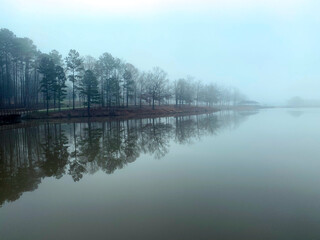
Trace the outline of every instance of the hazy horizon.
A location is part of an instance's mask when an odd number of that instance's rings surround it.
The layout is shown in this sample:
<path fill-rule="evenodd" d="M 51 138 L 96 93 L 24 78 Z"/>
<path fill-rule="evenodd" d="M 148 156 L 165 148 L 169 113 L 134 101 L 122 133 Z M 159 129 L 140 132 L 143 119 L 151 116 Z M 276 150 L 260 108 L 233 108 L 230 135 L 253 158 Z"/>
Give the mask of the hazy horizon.
<path fill-rule="evenodd" d="M 136 1 L 122 0 L 115 2 L 94 0 L 68 1 L 39 1 L 33 0 L 26 2 L 19 0 L 14 1 L 0 0 L 3 11 L 0 16 L 0 28 L 8 28 L 18 36 L 31 38 L 40 51 L 47 52 L 56 49 L 65 57 L 70 49 L 76 49 L 82 56 L 89 55 L 98 58 L 103 52 L 108 52 L 135 65 L 142 70 L 148 70 L 157 65 L 168 72 L 170 80 L 191 75 L 205 83 L 214 82 L 220 85 L 237 87 L 251 99 L 267 104 L 282 104 L 296 95 L 306 99 L 320 99 L 319 65 L 320 61 L 320 34 L 316 32 L 320 19 L 318 15 L 320 4 L 312 0 L 302 1 L 298 0 L 278 2 L 274 0 L 266 1 L 239 0 L 217 1 L 148 1 L 142 0 Z"/>

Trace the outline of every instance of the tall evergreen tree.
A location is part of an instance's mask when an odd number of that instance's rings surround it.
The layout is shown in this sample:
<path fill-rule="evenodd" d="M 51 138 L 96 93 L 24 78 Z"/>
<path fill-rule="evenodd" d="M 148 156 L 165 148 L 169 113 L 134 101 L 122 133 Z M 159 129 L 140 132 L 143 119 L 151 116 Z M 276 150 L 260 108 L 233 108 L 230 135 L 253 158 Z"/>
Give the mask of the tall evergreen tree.
<path fill-rule="evenodd" d="M 130 69 L 125 69 L 125 71 L 123 75 L 124 82 L 124 86 L 126 94 L 126 107 L 128 107 L 129 97 L 129 95 L 130 97 L 133 91 L 133 86 L 134 82 L 133 84 L 132 73 L 128 70 Z"/>
<path fill-rule="evenodd" d="M 55 68 L 56 78 L 55 89 L 57 96 L 59 112 L 61 109 L 61 103 L 64 99 L 66 96 L 67 91 L 66 89 L 67 87 L 65 83 L 66 81 L 66 77 L 64 71 L 64 69 L 60 66 L 56 66 Z"/>
<path fill-rule="evenodd" d="M 106 102 L 108 107 L 109 105 L 110 107 L 112 100 L 112 96 L 113 94 L 111 90 L 113 86 L 112 86 L 114 82 L 113 81 L 114 77 L 113 77 L 115 70 L 117 63 L 116 65 L 116 60 L 111 54 L 107 53 L 103 53 L 99 58 L 99 59 L 96 65 L 96 72 L 99 74 L 100 82 L 101 103 L 104 108 Z"/>
<path fill-rule="evenodd" d="M 10 99 L 12 91 L 12 84 L 11 80 L 12 76 L 10 69 L 11 65 L 13 46 L 15 35 L 10 30 L 6 29 L 1 29 L 0 32 L 0 53 L 1 75 L 1 83 L 0 87 L 1 93 L 1 103 L 4 104 L 10 105 Z"/>
<path fill-rule="evenodd" d="M 49 102 L 52 97 L 54 91 L 55 85 L 55 79 L 56 75 L 55 66 L 53 60 L 47 55 L 45 55 L 41 58 L 39 66 L 39 71 L 43 76 L 41 81 L 40 82 L 41 86 L 41 90 L 44 95 L 46 103 L 46 106 L 47 114 L 48 116 L 49 106 Z"/>
<path fill-rule="evenodd" d="M 52 59 L 55 65 L 63 66 L 64 62 L 63 64 L 62 55 L 56 50 L 52 50 L 49 54 L 49 55 Z"/>
<path fill-rule="evenodd" d="M 92 71 L 90 70 L 86 70 L 84 76 L 81 80 L 79 86 L 79 91 L 81 95 L 85 97 L 86 100 L 84 104 L 87 108 L 88 116 L 90 116 L 90 110 L 91 104 L 95 103 L 99 103 L 99 98 L 100 98 L 98 90 L 98 82 L 96 77 Z"/>
<path fill-rule="evenodd" d="M 66 60 L 67 68 L 70 73 L 68 76 L 69 79 L 72 83 L 72 91 L 73 105 L 73 109 L 75 109 L 75 102 L 76 92 L 75 92 L 77 85 L 78 80 L 81 78 L 81 73 L 83 70 L 83 60 L 80 56 L 80 55 L 76 50 L 72 49 L 69 52 L 67 58 L 66 56 Z"/>

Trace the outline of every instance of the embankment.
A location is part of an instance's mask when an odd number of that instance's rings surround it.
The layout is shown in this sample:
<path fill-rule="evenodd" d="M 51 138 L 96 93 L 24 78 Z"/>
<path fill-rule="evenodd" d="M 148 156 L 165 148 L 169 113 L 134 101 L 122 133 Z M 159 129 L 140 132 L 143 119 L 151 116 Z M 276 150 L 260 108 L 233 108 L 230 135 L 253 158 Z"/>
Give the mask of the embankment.
<path fill-rule="evenodd" d="M 216 112 L 220 109 L 210 107 L 184 106 L 178 106 L 170 105 L 168 106 L 156 106 L 154 110 L 149 106 L 137 107 L 131 106 L 127 108 L 123 107 L 109 108 L 95 108 L 91 109 L 90 113 L 90 117 L 94 118 L 99 117 L 122 118 L 126 119 L 127 118 L 155 117 L 171 116 L 180 115 L 187 115 Z M 40 112 L 36 112 L 30 113 L 22 118 L 25 119 L 53 119 L 70 118 L 74 118 L 89 117 L 86 108 L 80 108 L 72 110 L 52 111 L 47 115 L 45 111 Z"/>

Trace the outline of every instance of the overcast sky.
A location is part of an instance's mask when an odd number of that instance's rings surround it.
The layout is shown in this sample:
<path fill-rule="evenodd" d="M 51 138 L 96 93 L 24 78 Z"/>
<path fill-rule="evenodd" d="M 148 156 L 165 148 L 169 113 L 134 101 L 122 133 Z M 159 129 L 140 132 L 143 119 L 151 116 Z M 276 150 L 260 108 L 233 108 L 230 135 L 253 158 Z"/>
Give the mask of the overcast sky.
<path fill-rule="evenodd" d="M 82 55 L 90 55 L 97 57 L 104 52 L 108 52 L 133 64 L 142 70 L 148 70 L 155 66 L 159 66 L 168 72 L 170 78 L 174 79 L 191 75 L 205 82 L 213 82 L 227 86 L 236 86 L 251 99 L 266 103 L 283 103 L 294 95 L 312 99 L 320 99 L 320 0 L 175 0 L 9 0 L 0 0 L 0 28 L 8 28 L 18 36 L 31 38 L 41 51 L 46 52 L 56 49 L 64 55 L 71 49 L 76 49 Z"/>

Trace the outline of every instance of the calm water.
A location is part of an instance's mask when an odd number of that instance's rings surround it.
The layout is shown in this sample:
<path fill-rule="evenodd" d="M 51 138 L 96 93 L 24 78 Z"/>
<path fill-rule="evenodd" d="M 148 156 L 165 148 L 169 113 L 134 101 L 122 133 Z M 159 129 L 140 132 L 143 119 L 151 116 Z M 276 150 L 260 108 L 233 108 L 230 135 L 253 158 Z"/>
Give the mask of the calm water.
<path fill-rule="evenodd" d="M 23 239 L 160 239 L 231 239 L 286 239 L 295 240 L 320 239 L 320 109 L 271 109 L 258 112 L 233 112 L 194 116 L 108 122 L 64 123 L 34 123 L 30 126 L 0 132 L 0 240 Z"/>

